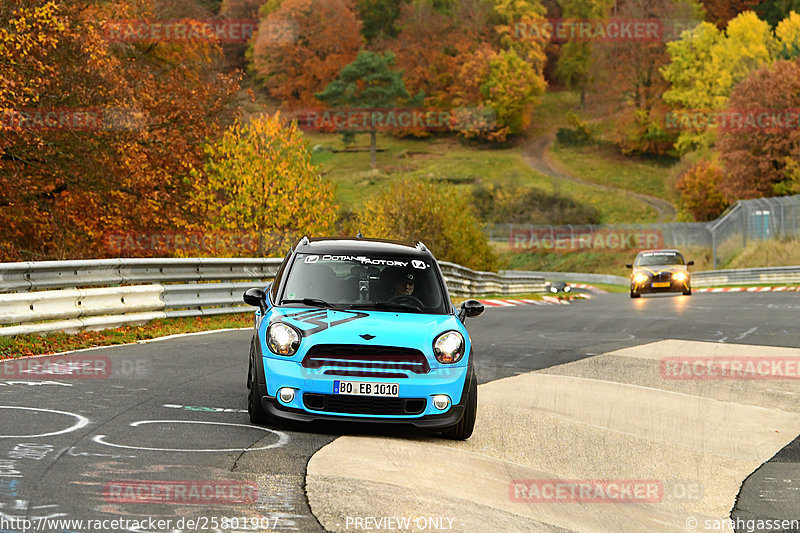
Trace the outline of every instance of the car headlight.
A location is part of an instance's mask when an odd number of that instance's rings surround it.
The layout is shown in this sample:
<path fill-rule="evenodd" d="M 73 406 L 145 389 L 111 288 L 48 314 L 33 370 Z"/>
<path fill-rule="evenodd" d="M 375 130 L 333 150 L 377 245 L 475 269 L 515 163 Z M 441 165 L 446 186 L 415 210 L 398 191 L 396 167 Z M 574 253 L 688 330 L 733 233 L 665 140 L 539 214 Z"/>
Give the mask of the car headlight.
<path fill-rule="evenodd" d="M 681 271 L 680 271 L 673 273 L 672 278 L 676 281 L 682 282 L 686 280 L 688 277 L 686 273 Z"/>
<path fill-rule="evenodd" d="M 460 361 L 464 354 L 464 349 L 465 345 L 463 337 L 458 331 L 448 331 L 438 336 L 435 340 L 433 345 L 435 358 L 439 363 L 446 364 L 451 364 Z"/>
<path fill-rule="evenodd" d="M 295 328 L 281 322 L 277 322 L 270 325 L 267 331 L 267 343 L 271 351 L 279 355 L 290 356 L 295 354 L 299 346 L 301 338 L 299 334 Z"/>
<path fill-rule="evenodd" d="M 639 284 L 647 282 L 649 278 L 646 274 L 642 273 L 636 273 L 634 276 L 634 282 Z"/>

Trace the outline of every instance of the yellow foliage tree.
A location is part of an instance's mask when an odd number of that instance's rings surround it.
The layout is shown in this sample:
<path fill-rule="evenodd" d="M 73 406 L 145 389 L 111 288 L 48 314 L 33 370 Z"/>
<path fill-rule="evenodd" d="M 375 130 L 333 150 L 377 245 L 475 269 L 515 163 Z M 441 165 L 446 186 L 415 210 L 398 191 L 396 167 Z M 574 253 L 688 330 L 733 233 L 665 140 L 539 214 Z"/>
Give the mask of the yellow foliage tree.
<path fill-rule="evenodd" d="M 439 185 L 418 180 L 405 180 L 397 182 L 387 190 L 367 202 L 357 214 L 356 224 L 365 236 L 407 241 L 422 241 L 439 260 L 450 261 L 476 270 L 493 270 L 497 268 L 497 258 L 489 246 L 487 237 L 482 231 L 473 210 L 470 196 L 457 190 L 452 186 Z"/>
<path fill-rule="evenodd" d="M 236 123 L 225 132 L 218 141 L 206 147 L 207 160 L 202 171 L 193 171 L 195 193 L 192 207 L 204 222 L 200 229 L 206 232 L 234 233 L 257 236 L 258 255 L 273 255 L 284 252 L 303 234 L 324 235 L 332 231 L 335 218 L 335 207 L 333 203 L 333 187 L 321 178 L 316 167 L 312 163 L 306 139 L 298 129 L 296 122 L 288 123 L 277 113 L 254 118 L 248 124 Z M 248 250 L 236 250 L 234 254 L 253 253 Z"/>

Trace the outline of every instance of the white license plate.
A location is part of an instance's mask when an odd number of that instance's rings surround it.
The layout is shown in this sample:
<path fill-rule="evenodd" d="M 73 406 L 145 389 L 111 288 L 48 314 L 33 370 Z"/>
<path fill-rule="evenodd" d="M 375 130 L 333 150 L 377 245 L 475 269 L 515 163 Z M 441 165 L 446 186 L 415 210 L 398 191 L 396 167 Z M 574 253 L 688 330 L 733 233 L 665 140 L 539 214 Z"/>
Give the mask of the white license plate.
<path fill-rule="evenodd" d="M 342 381 L 336 380 L 334 383 L 333 394 L 355 395 L 389 397 L 397 397 L 399 394 L 399 384 L 395 383 L 362 382 L 352 381 Z"/>

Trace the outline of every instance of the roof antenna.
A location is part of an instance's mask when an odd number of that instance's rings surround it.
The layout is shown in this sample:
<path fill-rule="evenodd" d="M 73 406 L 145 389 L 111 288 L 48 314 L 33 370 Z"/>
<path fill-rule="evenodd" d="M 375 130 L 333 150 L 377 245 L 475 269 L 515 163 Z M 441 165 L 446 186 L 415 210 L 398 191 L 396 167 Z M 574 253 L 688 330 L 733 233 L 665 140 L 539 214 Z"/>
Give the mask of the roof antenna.
<path fill-rule="evenodd" d="M 356 239 L 363 239 L 364 237 L 360 230 L 359 231 L 357 235 L 356 234 Z"/>

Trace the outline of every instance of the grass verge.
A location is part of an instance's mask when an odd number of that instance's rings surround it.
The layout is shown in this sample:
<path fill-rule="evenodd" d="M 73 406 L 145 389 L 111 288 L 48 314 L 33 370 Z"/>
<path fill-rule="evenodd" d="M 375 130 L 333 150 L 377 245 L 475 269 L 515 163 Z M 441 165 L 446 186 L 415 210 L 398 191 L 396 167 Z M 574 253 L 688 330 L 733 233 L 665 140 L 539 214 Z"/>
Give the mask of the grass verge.
<path fill-rule="evenodd" d="M 313 133 L 306 135 L 313 150 L 313 162 L 320 165 L 323 176 L 335 185 L 335 201 L 343 213 L 357 209 L 366 200 L 383 191 L 392 181 L 407 178 L 446 182 L 468 190 L 479 184 L 509 187 L 535 187 L 549 194 L 562 194 L 582 204 L 595 206 L 603 223 L 627 223 L 656 221 L 656 211 L 640 202 L 632 202 L 625 192 L 600 191 L 595 187 L 565 180 L 554 180 L 535 171 L 523 160 L 521 147 L 495 148 L 491 149 L 467 144 L 454 137 L 440 137 L 428 139 L 400 139 L 387 135 L 378 135 L 377 169 L 370 169 L 369 138 L 367 134 L 356 135 L 354 145 L 361 151 L 347 151 L 340 135 Z"/>
<path fill-rule="evenodd" d="M 172 318 L 155 320 L 142 325 L 130 325 L 111 330 L 89 331 L 71 334 L 57 332 L 43 335 L 36 334 L 0 337 L 0 359 L 4 359 L 35 355 L 41 355 L 104 346 L 124 344 L 176 334 L 232 328 L 241 328 L 251 326 L 253 322 L 252 314 L 248 313 L 203 317 L 192 317 Z"/>

